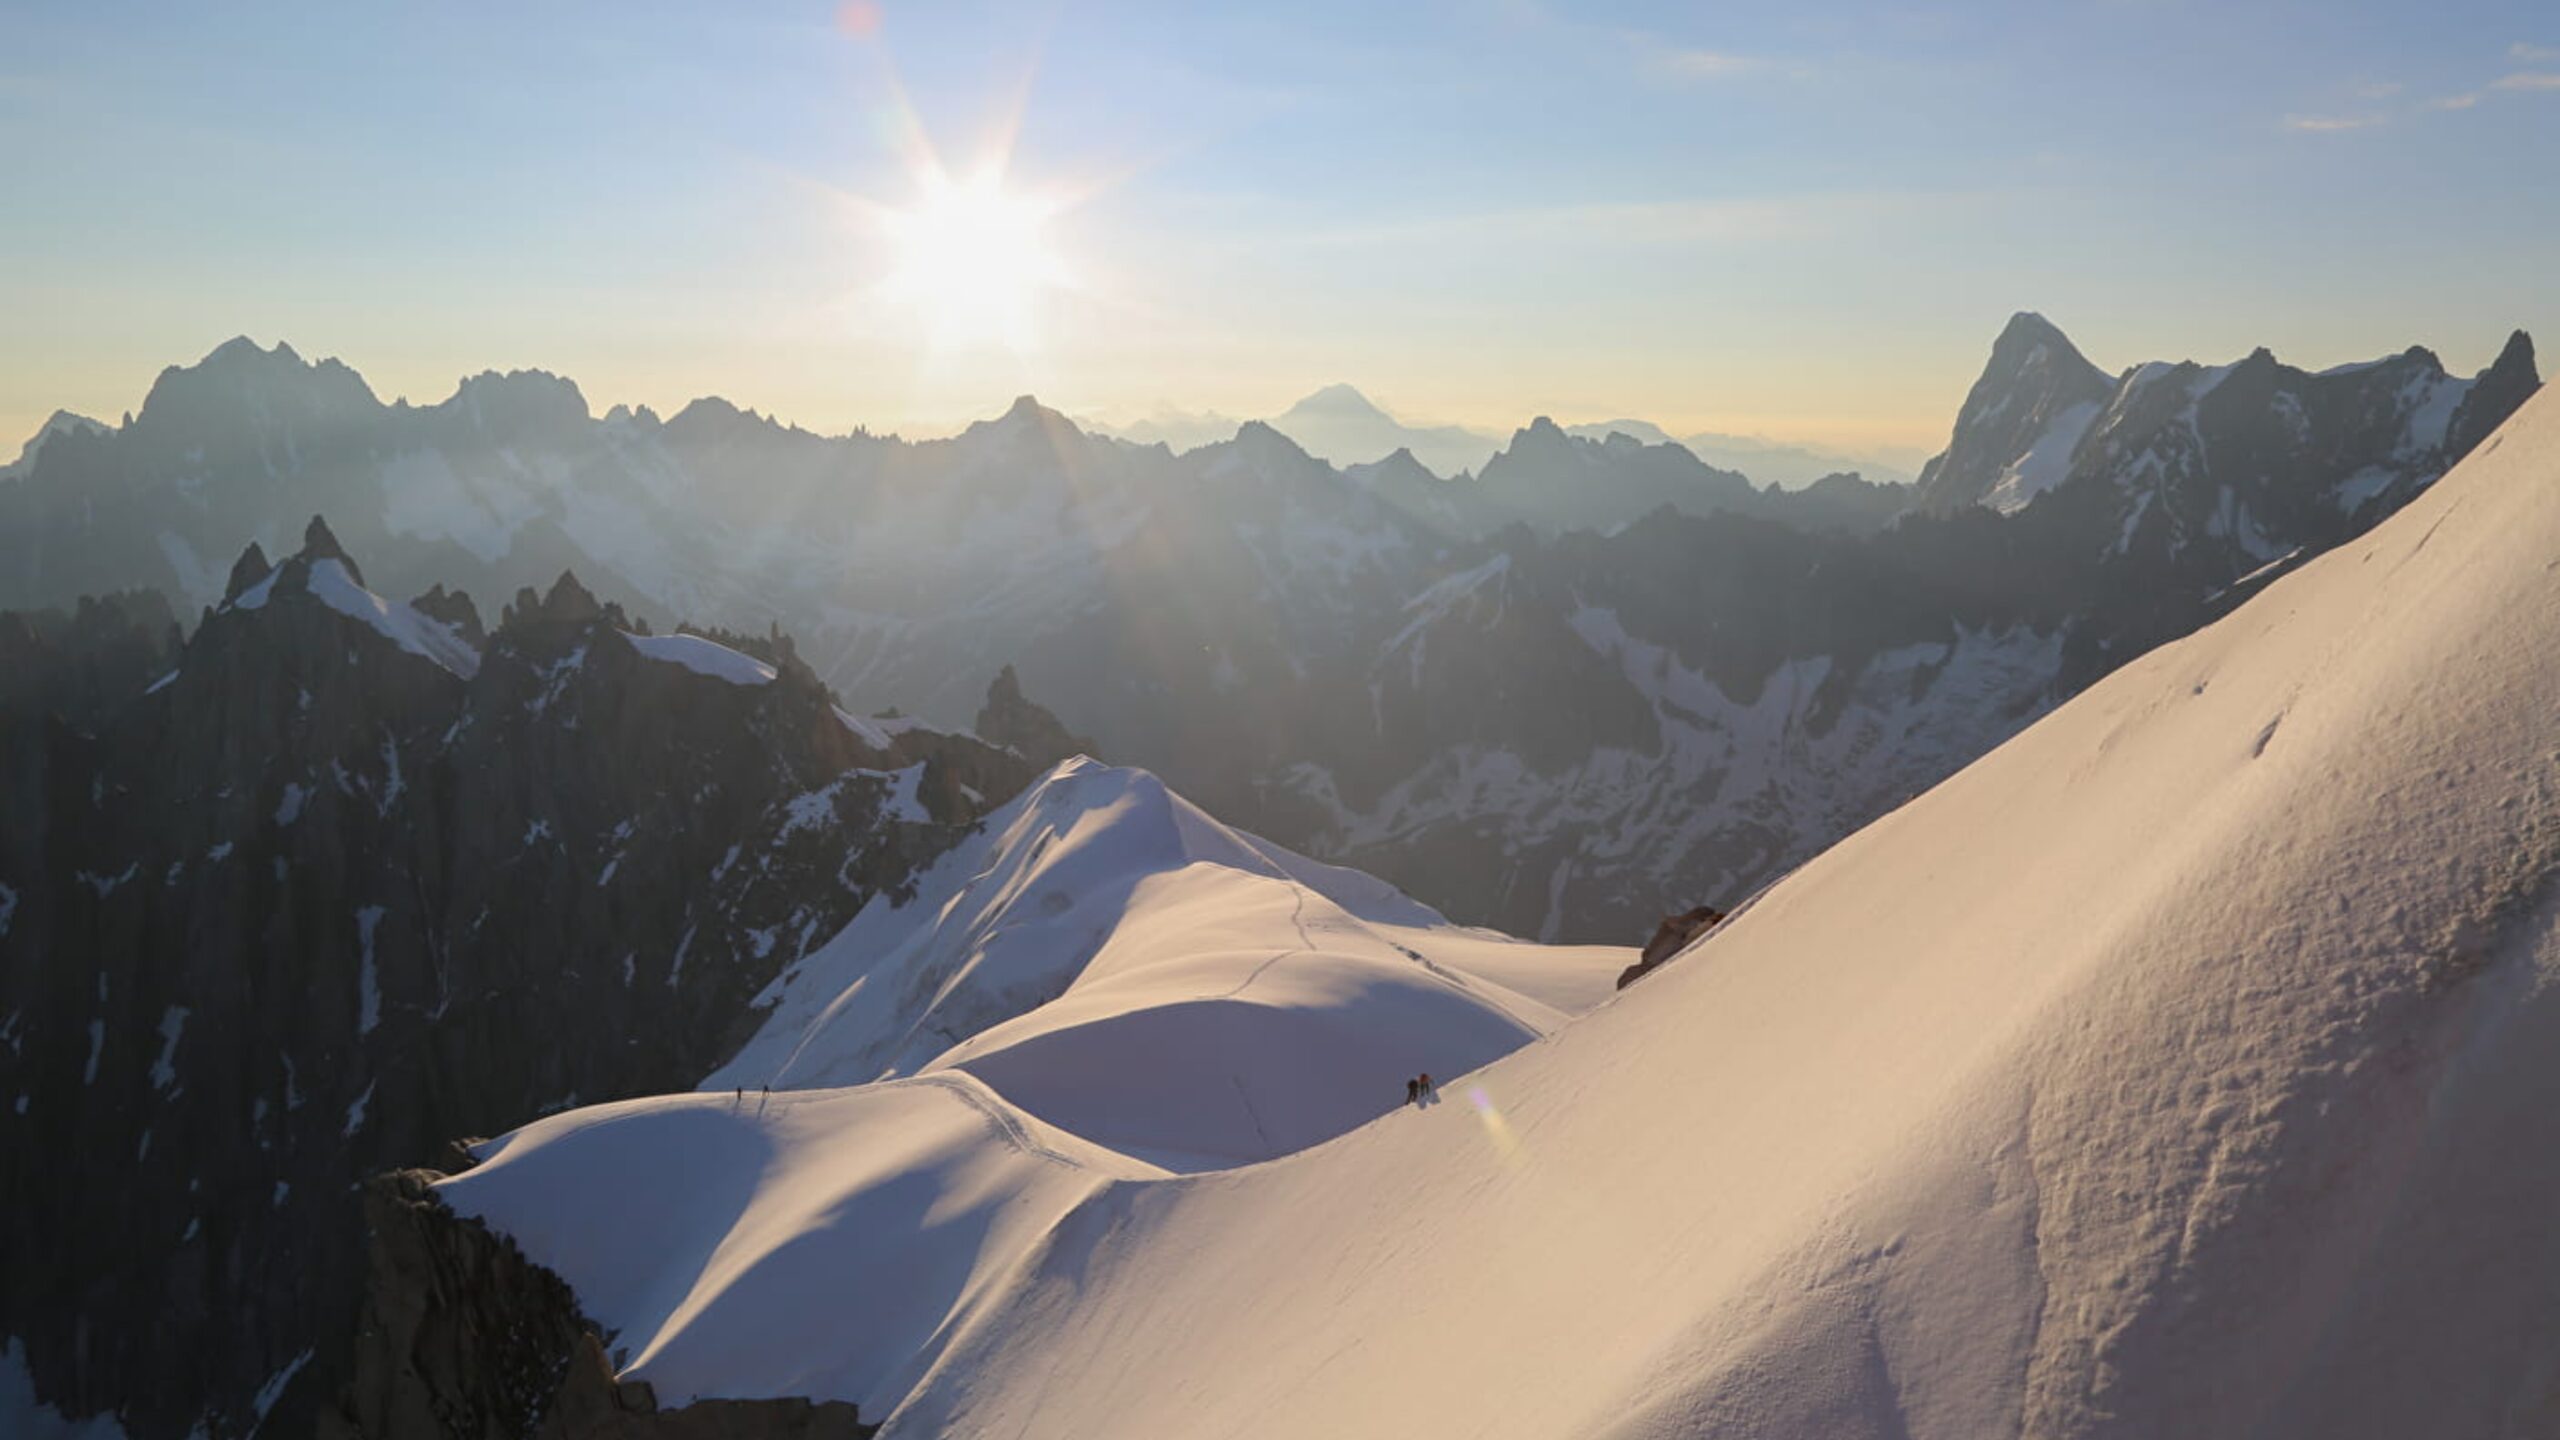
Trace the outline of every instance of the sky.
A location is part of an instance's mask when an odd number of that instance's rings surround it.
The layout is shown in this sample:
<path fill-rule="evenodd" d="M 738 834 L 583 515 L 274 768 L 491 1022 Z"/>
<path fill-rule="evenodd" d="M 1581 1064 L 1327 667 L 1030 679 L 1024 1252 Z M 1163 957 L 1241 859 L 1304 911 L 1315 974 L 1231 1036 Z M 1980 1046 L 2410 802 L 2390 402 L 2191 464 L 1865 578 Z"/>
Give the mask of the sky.
<path fill-rule="evenodd" d="M 542 368 L 573 377 L 596 409 L 716 394 L 821 431 L 947 432 L 1028 392 L 1071 414 L 1123 421 L 1163 410 L 1271 415 L 1324 383 L 1351 382 L 1408 421 L 1480 425 L 1629 418 L 1881 453 L 1933 451 L 2009 313 L 2039 310 L 2110 371 L 2152 358 L 2230 360 L 2259 345 L 2314 368 L 2425 344 L 2465 372 L 2485 364 L 2514 327 L 2560 338 L 2560 9 L 2543 0 L 2108 0 L 1954 4 L 1566 4 L 1559 0 L 1114 4 L 1008 0 L 208 6 L 11 0 L 1 10 L 0 457 L 56 407 L 113 419 L 139 405 L 154 375 L 237 334 L 347 361 L 384 396 L 432 402 L 481 369 Z M 944 222 L 985 211 L 995 238 Z"/>

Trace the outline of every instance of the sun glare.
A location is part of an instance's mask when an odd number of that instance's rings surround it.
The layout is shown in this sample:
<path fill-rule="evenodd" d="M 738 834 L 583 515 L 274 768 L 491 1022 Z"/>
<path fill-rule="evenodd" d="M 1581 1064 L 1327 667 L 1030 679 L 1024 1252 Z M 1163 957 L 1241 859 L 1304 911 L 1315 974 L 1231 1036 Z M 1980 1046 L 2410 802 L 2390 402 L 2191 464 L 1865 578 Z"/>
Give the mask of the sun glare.
<path fill-rule="evenodd" d="M 928 183 L 926 196 L 914 208 L 884 216 L 894 256 L 882 293 L 917 312 L 942 347 L 962 347 L 1000 343 L 1021 351 L 1031 344 L 1039 301 L 1068 280 L 1065 269 L 1044 235 L 1055 208 L 1039 199 L 1008 191 L 997 174 L 983 174 L 964 181 L 938 179 Z"/>

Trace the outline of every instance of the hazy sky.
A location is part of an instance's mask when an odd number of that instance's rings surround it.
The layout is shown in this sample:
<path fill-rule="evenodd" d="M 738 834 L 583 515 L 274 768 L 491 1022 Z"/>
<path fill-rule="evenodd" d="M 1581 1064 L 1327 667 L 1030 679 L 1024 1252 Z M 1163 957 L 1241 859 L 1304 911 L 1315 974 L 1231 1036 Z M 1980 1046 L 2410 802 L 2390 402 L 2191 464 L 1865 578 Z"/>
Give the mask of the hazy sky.
<path fill-rule="evenodd" d="M 947 429 L 1029 390 L 1067 411 L 1124 418 L 1163 406 L 1250 416 L 1345 379 L 1412 419 L 1490 425 L 1621 417 L 1845 444 L 1935 446 L 2005 316 L 2040 309 L 2110 370 L 2147 358 L 2232 359 L 2257 343 L 2316 367 L 2423 343 L 2472 370 L 2518 325 L 2560 341 L 2560 7 L 2547 0 L 2120 0 L 1953 4 L 1175 3 L 170 5 L 14 0 L 0 14 L 0 314 L 0 458 L 57 405 L 110 418 L 138 404 L 154 373 L 240 332 L 353 363 L 386 398 L 442 399 L 466 371 L 536 366 L 575 377 L 595 407 L 717 393 L 816 428 Z M 950 342 L 920 299 L 883 282 L 918 257 L 880 213 L 917 207 L 919 134 L 956 173 L 1002 157 L 1007 192 L 1065 203 L 1042 234 L 1062 278 L 1029 302 L 1027 337 Z"/>

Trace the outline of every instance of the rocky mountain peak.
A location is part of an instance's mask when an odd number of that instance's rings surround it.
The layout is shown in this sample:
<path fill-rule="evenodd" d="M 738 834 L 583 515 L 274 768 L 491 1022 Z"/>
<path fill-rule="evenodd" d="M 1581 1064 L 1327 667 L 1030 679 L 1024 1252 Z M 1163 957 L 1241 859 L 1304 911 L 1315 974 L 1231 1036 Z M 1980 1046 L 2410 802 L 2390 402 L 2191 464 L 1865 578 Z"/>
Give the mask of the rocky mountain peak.
<path fill-rule="evenodd" d="M 520 588 L 513 602 L 504 607 L 498 629 L 500 635 L 529 628 L 548 628 L 580 625 L 599 618 L 620 615 L 618 607 L 606 607 L 570 572 L 564 570 L 546 593 L 538 593 L 530 586 Z"/>
<path fill-rule="evenodd" d="M 990 684 L 986 699 L 972 726 L 979 739 L 1014 752 L 1042 769 L 1074 755 L 1093 756 L 1097 748 L 1092 740 L 1074 734 L 1050 711 L 1025 697 L 1013 665 L 1005 665 Z"/>
<path fill-rule="evenodd" d="M 2020 310 L 2012 314 L 1995 341 L 1995 354 L 2004 348 L 2046 345 L 2078 353 L 2066 336 L 2056 325 L 2038 311 Z"/>
<path fill-rule="evenodd" d="M 223 596 L 225 603 L 236 600 L 244 592 L 264 580 L 272 573 L 273 567 L 259 544 L 252 540 L 233 563 Z"/>
<path fill-rule="evenodd" d="M 1364 468 L 1374 481 L 1385 480 L 1426 484 L 1436 482 L 1436 477 L 1422 464 L 1409 447 L 1400 447 L 1371 466 Z"/>
<path fill-rule="evenodd" d="M 2541 387 L 2532 340 L 2524 330 L 2514 330 L 2492 364 L 2476 377 L 2448 429 L 2447 442 L 2453 454 L 2465 453 L 2482 441 Z"/>
<path fill-rule="evenodd" d="M 2534 346 L 2529 334 L 2520 328 L 2513 331 L 2495 360 L 2483 376 L 2519 374 L 2533 378 L 2538 383 Z"/>
<path fill-rule="evenodd" d="M 487 636 L 481 617 L 469 595 L 461 590 L 450 590 L 439 582 L 410 602 L 411 607 L 427 617 L 452 628 L 459 636 L 476 649 L 484 645 Z"/>
<path fill-rule="evenodd" d="M 231 432 L 248 423 L 259 426 L 296 425 L 323 420 L 345 421 L 381 410 L 380 402 L 356 371 L 333 359 L 309 364 L 283 341 L 266 351 L 244 336 L 224 342 L 194 366 L 170 366 L 157 377 L 135 421 L 147 429 Z"/>
<path fill-rule="evenodd" d="M 1041 404 L 1035 397 L 1027 394 L 1018 396 L 1003 414 L 991 420 L 974 422 L 965 428 L 957 439 L 963 442 L 994 442 L 1007 447 L 1038 446 L 1063 456 L 1082 443 L 1083 434 L 1066 415 Z"/>
<path fill-rule="evenodd" d="M 306 526 L 302 547 L 294 558 L 313 564 L 321 560 L 336 560 L 346 568 L 350 576 L 360 585 L 364 583 L 361 571 L 340 543 L 322 516 L 314 514 Z"/>
<path fill-rule="evenodd" d="M 267 358 L 269 352 L 243 333 L 225 341 L 209 352 L 201 363 L 208 366 L 246 364 Z M 276 353 L 284 357 L 298 359 L 289 347 L 280 342 Z"/>
<path fill-rule="evenodd" d="M 1323 387 L 1297 401 L 1286 414 L 1297 415 L 1321 414 L 1329 418 L 1355 418 L 1367 420 L 1390 421 L 1391 417 L 1364 394 L 1350 384 L 1337 382 Z"/>
<path fill-rule="evenodd" d="M 663 423 L 664 437 L 680 447 L 710 449 L 768 442 L 789 433 L 787 426 L 752 409 L 740 407 L 720 396 L 694 398 Z M 656 425 L 656 416 L 644 405 L 634 411 L 633 420 Z"/>
<path fill-rule="evenodd" d="M 541 370 L 519 370 L 502 373 L 492 370 L 463 379 L 455 393 L 440 409 L 466 418 L 471 427 L 495 442 L 514 443 L 571 436 L 591 420 L 591 412 L 580 388 L 571 380 Z"/>
<path fill-rule="evenodd" d="M 2021 458 L 2050 444 L 2062 453 L 2047 457 L 2053 464 L 2066 460 L 2079 432 L 2064 436 L 2058 430 L 2076 425 L 2081 431 L 2113 389 L 2112 379 L 2087 360 L 2058 328 L 2034 311 L 2015 313 L 1994 342 L 1991 355 L 1958 415 L 1948 449 L 1925 466 L 1917 486 L 1917 509 L 1948 511 L 1983 502 Z"/>
<path fill-rule="evenodd" d="M 1281 457 L 1303 462 L 1309 458 L 1304 448 L 1286 433 L 1267 421 L 1249 420 L 1240 424 L 1231 444 L 1246 455 Z"/>

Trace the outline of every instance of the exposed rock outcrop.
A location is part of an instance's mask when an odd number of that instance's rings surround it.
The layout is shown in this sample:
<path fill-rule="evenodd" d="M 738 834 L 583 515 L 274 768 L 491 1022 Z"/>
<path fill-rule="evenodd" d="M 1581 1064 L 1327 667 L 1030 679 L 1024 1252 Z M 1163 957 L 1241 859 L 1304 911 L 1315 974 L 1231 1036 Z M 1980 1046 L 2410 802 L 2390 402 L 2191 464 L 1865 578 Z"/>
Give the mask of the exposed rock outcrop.
<path fill-rule="evenodd" d="M 1663 918 L 1641 951 L 1638 962 L 1620 974 L 1616 983 L 1622 989 L 1655 970 L 1725 920 L 1726 912 L 1707 906 L 1699 906 Z"/>
<path fill-rule="evenodd" d="M 1094 741 L 1071 733 L 1052 713 L 1026 699 L 1013 666 L 1007 664 L 995 677 L 973 727 L 976 734 L 988 743 L 1009 749 L 1042 770 L 1075 755 L 1099 756 Z"/>
<path fill-rule="evenodd" d="M 707 1399 L 663 1409 L 647 1381 L 617 1381 L 601 1338 L 560 1276 L 525 1257 L 513 1240 L 450 1210 L 434 1192 L 435 1170 L 405 1170 L 378 1175 L 363 1187 L 370 1246 L 366 1298 L 348 1384 L 318 1418 L 322 1440 L 864 1440 L 874 1432 L 850 1403 L 786 1399 Z"/>

